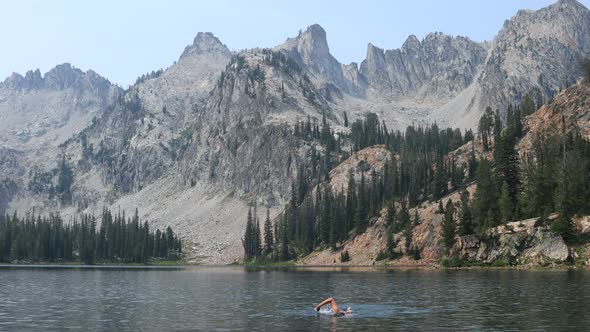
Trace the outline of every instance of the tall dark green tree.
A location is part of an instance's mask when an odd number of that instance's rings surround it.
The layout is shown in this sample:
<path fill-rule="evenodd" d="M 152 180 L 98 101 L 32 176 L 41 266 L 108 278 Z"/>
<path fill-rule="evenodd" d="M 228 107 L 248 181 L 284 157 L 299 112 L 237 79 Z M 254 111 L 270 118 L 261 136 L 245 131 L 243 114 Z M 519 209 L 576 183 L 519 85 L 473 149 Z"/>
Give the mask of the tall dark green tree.
<path fill-rule="evenodd" d="M 506 181 L 504 181 L 501 186 L 500 195 L 498 203 L 500 211 L 500 219 L 502 223 L 506 223 L 512 220 L 514 207 L 512 198 L 510 196 L 509 187 Z"/>
<path fill-rule="evenodd" d="M 482 140 L 483 150 L 488 152 L 489 148 L 489 137 L 492 129 L 494 125 L 494 115 L 491 107 L 487 107 L 484 113 L 480 119 L 478 128 L 480 136 Z"/>
<path fill-rule="evenodd" d="M 355 225 L 355 221 L 354 217 L 356 214 L 356 204 L 357 206 L 356 197 L 356 185 L 352 169 L 350 169 L 348 175 L 348 186 L 346 198 L 346 210 L 345 229 L 347 234 Z"/>
<path fill-rule="evenodd" d="M 441 157 L 437 158 L 436 169 L 434 173 L 434 176 L 432 184 L 432 190 L 433 200 L 438 200 L 446 193 L 447 189 L 447 178 Z"/>
<path fill-rule="evenodd" d="M 62 156 L 62 158 L 58 165 L 58 176 L 57 193 L 62 204 L 67 204 L 71 203 L 72 199 L 71 187 L 73 183 L 73 173 L 70 167 L 66 161 L 65 156 Z"/>
<path fill-rule="evenodd" d="M 386 248 L 387 256 L 391 259 L 395 259 L 399 257 L 400 255 L 398 251 L 397 250 L 397 242 L 394 235 L 393 227 L 388 227 L 386 233 Z"/>
<path fill-rule="evenodd" d="M 474 196 L 473 207 L 473 214 L 475 217 L 477 231 L 480 233 L 491 227 L 496 226 L 497 218 L 496 216 L 497 204 L 496 190 L 494 184 L 492 173 L 491 162 L 485 158 L 479 161 L 477 172 L 477 188 Z M 487 217 L 492 217 L 491 220 Z"/>
<path fill-rule="evenodd" d="M 247 260 L 253 259 L 256 255 L 255 248 L 255 228 L 252 213 L 251 206 L 248 211 L 246 226 L 244 237 L 242 241 L 244 249 L 244 259 Z"/>
<path fill-rule="evenodd" d="M 366 183 L 364 174 L 365 173 L 361 174 L 361 178 L 358 190 L 356 204 L 354 219 L 354 224 L 357 234 L 361 234 L 365 231 L 367 224 L 367 211 L 368 207 Z"/>
<path fill-rule="evenodd" d="M 505 182 L 510 202 L 509 207 L 513 210 L 508 214 L 511 216 L 516 205 L 517 200 L 521 185 L 519 163 L 518 155 L 515 149 L 515 137 L 506 132 L 498 139 L 494 153 L 495 157 L 494 164 L 495 187 L 500 190 Z"/>
<path fill-rule="evenodd" d="M 460 203 L 458 211 L 459 224 L 458 233 L 461 236 L 473 234 L 474 230 L 473 218 L 471 210 L 471 207 L 469 203 L 469 193 L 466 189 L 462 189 L 460 193 Z"/>
<path fill-rule="evenodd" d="M 264 254 L 266 255 L 270 255 L 273 251 L 274 244 L 274 240 L 271 220 L 270 219 L 270 211 L 267 207 L 267 211 L 266 218 L 264 224 Z"/>
<path fill-rule="evenodd" d="M 395 223 L 395 216 L 396 212 L 395 210 L 395 206 L 394 202 L 392 202 L 387 205 L 387 206 L 385 223 L 387 227 L 392 227 Z"/>
<path fill-rule="evenodd" d="M 570 241 L 574 240 L 575 231 L 572 216 L 572 207 L 570 201 L 568 189 L 567 161 L 566 142 L 566 136 L 563 132 L 562 137 L 561 162 L 559 174 L 559 184 L 556 191 L 556 196 L 555 198 L 558 217 L 552 224 L 552 229 L 562 235 L 565 239 Z"/>
<path fill-rule="evenodd" d="M 448 200 L 446 205 L 445 210 L 444 218 L 442 224 L 442 230 L 441 228 L 443 242 L 448 253 L 455 243 L 456 228 L 456 224 L 454 218 L 454 206 L 451 200 Z"/>

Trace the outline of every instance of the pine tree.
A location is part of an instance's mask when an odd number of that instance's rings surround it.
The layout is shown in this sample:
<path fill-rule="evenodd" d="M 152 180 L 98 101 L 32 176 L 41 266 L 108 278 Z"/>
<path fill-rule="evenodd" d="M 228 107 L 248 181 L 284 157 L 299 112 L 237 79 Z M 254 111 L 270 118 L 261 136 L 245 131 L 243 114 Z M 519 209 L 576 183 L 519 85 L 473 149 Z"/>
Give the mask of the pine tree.
<path fill-rule="evenodd" d="M 398 218 L 398 222 L 393 225 L 395 225 L 394 229 L 396 232 L 405 229 L 406 227 L 410 222 L 410 217 L 406 201 L 402 200 L 400 203 L 400 210 Z"/>
<path fill-rule="evenodd" d="M 580 66 L 583 78 L 585 83 L 590 83 L 590 58 L 587 57 L 582 60 L 581 59 Z"/>
<path fill-rule="evenodd" d="M 268 208 L 267 207 L 267 212 L 265 221 L 264 226 L 264 254 L 268 256 L 272 254 L 274 243 L 273 239 L 273 235 L 272 224 L 270 218 L 270 212 Z"/>
<path fill-rule="evenodd" d="M 357 206 L 356 197 L 356 186 L 353 171 L 351 167 L 348 176 L 348 187 L 346 201 L 346 213 L 345 228 L 345 232 L 348 233 L 352 228 L 355 224 L 354 216 L 356 215 L 356 204 Z"/>
<path fill-rule="evenodd" d="M 59 196 L 60 200 L 62 204 L 67 204 L 71 203 L 72 197 L 71 191 L 71 187 L 73 183 L 73 173 L 71 169 L 65 159 L 65 156 L 63 156 L 58 166 L 58 179 L 57 192 Z"/>
<path fill-rule="evenodd" d="M 364 174 L 365 173 L 361 174 L 361 178 L 358 190 L 356 208 L 354 218 L 354 224 L 356 229 L 356 233 L 359 234 L 363 233 L 365 231 L 367 222 L 366 220 L 367 216 L 367 210 L 366 187 Z"/>
<path fill-rule="evenodd" d="M 552 224 L 552 230 L 561 234 L 565 240 L 572 241 L 574 238 L 575 231 L 572 219 L 571 209 L 572 209 L 570 202 L 568 190 L 567 161 L 566 163 L 566 139 L 565 132 L 562 136 L 562 151 L 561 165 L 559 175 L 559 185 L 556 191 L 556 196 L 555 201 L 558 214 L 558 218 Z M 565 120 L 564 122 L 564 129 L 565 127 Z"/>
<path fill-rule="evenodd" d="M 376 172 L 374 168 L 371 173 L 371 179 L 369 187 L 368 201 L 369 205 L 368 214 L 370 216 L 374 216 L 381 205 L 381 194 L 379 191 L 379 184 L 378 186 L 379 180 Z"/>
<path fill-rule="evenodd" d="M 558 215 L 557 219 L 552 223 L 551 228 L 554 231 L 562 235 L 566 241 L 573 241 L 575 237 L 575 230 L 572 218 L 571 211 L 568 200 L 567 186 L 562 184 L 557 191 L 556 196 L 557 211 Z"/>
<path fill-rule="evenodd" d="M 442 200 L 439 200 L 438 205 L 436 212 L 436 213 L 440 214 L 444 214 L 445 212 L 443 205 Z"/>
<path fill-rule="evenodd" d="M 520 105 L 520 107 L 521 113 L 523 118 L 531 114 L 536 110 L 536 106 L 534 101 L 530 94 L 527 93 L 524 97 Z"/>
<path fill-rule="evenodd" d="M 441 157 L 440 156 L 437 160 L 436 168 L 432 184 L 432 190 L 433 200 L 437 200 L 441 198 L 445 194 L 447 190 L 447 179 Z"/>
<path fill-rule="evenodd" d="M 454 206 L 451 200 L 448 200 L 446 206 L 445 213 L 442 225 L 442 236 L 445 247 L 448 253 L 453 246 L 455 242 L 456 229 L 456 225 L 454 219 Z"/>
<path fill-rule="evenodd" d="M 470 205 L 469 204 L 469 193 L 466 189 L 462 189 L 460 193 L 460 206 L 458 212 L 459 222 L 460 222 L 458 230 L 458 235 L 463 236 L 473 234 L 474 230 L 473 219 Z"/>
<path fill-rule="evenodd" d="M 391 227 L 394 225 L 395 221 L 395 206 L 394 202 L 391 202 L 391 203 L 387 205 L 387 207 L 385 223 L 387 227 Z"/>
<path fill-rule="evenodd" d="M 489 148 L 489 141 L 490 129 L 493 127 L 494 117 L 491 107 L 487 107 L 484 113 L 480 119 L 478 128 L 480 135 L 482 139 L 483 150 L 488 152 Z"/>
<path fill-rule="evenodd" d="M 420 218 L 418 213 L 418 209 L 415 209 L 414 212 L 414 218 L 412 222 L 413 227 L 415 227 L 420 224 Z"/>
<path fill-rule="evenodd" d="M 494 145 L 497 145 L 500 140 L 501 135 L 502 131 L 502 122 L 500 117 L 499 110 L 496 110 L 493 120 L 494 122 L 493 126 L 494 134 Z"/>
<path fill-rule="evenodd" d="M 288 224 L 284 215 L 280 226 L 281 234 L 281 244 L 279 254 L 279 260 L 284 261 L 289 260 L 290 258 L 289 241 L 288 233 L 289 234 Z"/>
<path fill-rule="evenodd" d="M 345 110 L 343 114 L 344 118 L 344 126 L 347 127 L 348 127 L 349 123 L 347 113 Z"/>
<path fill-rule="evenodd" d="M 287 233 L 290 238 L 299 238 L 300 234 L 299 223 L 297 223 L 298 217 L 297 212 L 297 208 L 299 204 L 299 200 L 296 189 L 295 180 L 291 184 L 291 196 L 290 201 L 286 210 L 286 219 L 288 226 L 287 228 L 289 232 Z"/>
<path fill-rule="evenodd" d="M 254 227 L 252 217 L 252 211 L 251 206 L 248 211 L 245 234 L 242 242 L 244 250 L 244 260 L 251 260 L 254 256 L 254 252 L 253 248 L 254 244 L 254 237 L 253 239 L 254 231 Z M 157 233 L 156 239 L 159 240 L 159 229 Z"/>
<path fill-rule="evenodd" d="M 491 163 L 486 159 L 482 159 L 479 163 L 477 171 L 477 188 L 474 196 L 473 209 L 473 214 L 475 217 L 476 225 L 478 232 L 481 232 L 488 228 L 496 225 L 495 211 L 497 207 L 496 191 L 492 177 Z"/>
<path fill-rule="evenodd" d="M 512 220 L 513 213 L 513 209 L 512 200 L 509 193 L 508 189 L 508 185 L 506 181 L 502 182 L 500 197 L 498 202 L 500 211 L 501 219 L 501 223 L 506 223 Z"/>
<path fill-rule="evenodd" d="M 254 216 L 254 240 L 253 249 L 254 257 L 258 258 L 259 257 L 260 257 L 262 252 L 261 239 L 261 235 L 259 221 L 257 217 L 258 216 Z"/>
<path fill-rule="evenodd" d="M 469 179 L 474 179 L 476 175 L 477 166 L 477 162 L 475 154 L 475 146 L 474 142 L 472 142 L 468 162 L 468 175 Z"/>
<path fill-rule="evenodd" d="M 529 218 L 538 216 L 547 211 L 544 210 L 554 211 L 555 206 L 554 197 L 554 193 L 558 186 L 559 175 L 557 174 L 559 165 L 560 145 L 559 139 L 554 135 L 541 135 L 532 141 L 532 151 L 523 158 L 523 162 L 525 178 L 525 189 L 520 202 L 524 216 Z"/>
<path fill-rule="evenodd" d="M 521 183 L 519 175 L 519 164 L 518 155 L 514 147 L 515 143 L 515 137 L 505 133 L 496 144 L 494 164 L 494 175 L 496 182 L 496 189 L 501 190 L 503 183 L 506 183 L 508 193 L 510 201 L 510 206 L 514 207 L 520 190 Z"/>
<path fill-rule="evenodd" d="M 408 222 L 405 226 L 403 232 L 403 234 L 405 242 L 405 247 L 406 253 L 409 257 L 411 255 L 410 251 L 412 239 L 413 237 L 413 228 L 412 223 Z"/>
<path fill-rule="evenodd" d="M 397 243 L 394 236 L 393 227 L 389 227 L 387 228 L 386 239 L 386 249 L 389 259 L 395 259 L 399 257 L 399 253 L 396 251 L 397 245 Z"/>
<path fill-rule="evenodd" d="M 342 252 L 340 258 L 340 260 L 342 263 L 350 261 L 351 257 L 350 259 L 350 255 L 347 249 L 346 251 Z"/>

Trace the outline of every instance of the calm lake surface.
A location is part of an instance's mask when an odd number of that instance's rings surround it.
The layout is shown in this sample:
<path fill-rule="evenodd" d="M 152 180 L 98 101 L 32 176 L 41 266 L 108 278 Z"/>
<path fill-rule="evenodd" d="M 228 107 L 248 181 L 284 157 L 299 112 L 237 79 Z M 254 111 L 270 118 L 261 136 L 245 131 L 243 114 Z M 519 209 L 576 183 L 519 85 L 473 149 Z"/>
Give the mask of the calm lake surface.
<path fill-rule="evenodd" d="M 135 268 L 51 267 L 6 267 L 0 267 L 0 330 L 123 330 L 152 331 L 187 330 L 256 330 L 279 331 L 291 330 L 312 331 L 325 329 L 339 331 L 380 330 L 481 330 L 588 331 L 590 327 L 590 276 L 589 271 L 545 270 L 386 270 L 357 268 L 343 269 L 320 268 L 256 269 L 240 267 Z M 333 296 L 341 307 L 353 306 L 354 315 L 337 319 L 326 312 L 318 315 L 312 308 L 322 299 Z"/>

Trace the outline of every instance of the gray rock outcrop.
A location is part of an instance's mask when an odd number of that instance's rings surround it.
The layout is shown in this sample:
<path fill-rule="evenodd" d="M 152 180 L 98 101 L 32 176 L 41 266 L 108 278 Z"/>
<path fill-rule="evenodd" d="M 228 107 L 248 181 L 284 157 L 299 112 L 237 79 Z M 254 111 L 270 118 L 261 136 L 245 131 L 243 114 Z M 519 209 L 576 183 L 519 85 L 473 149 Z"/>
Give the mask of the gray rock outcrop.
<path fill-rule="evenodd" d="M 453 97 L 470 85 L 476 76 L 479 66 L 485 61 L 487 50 L 484 44 L 478 43 L 464 37 L 453 37 L 440 33 L 430 33 L 421 42 L 413 35 L 409 36 L 401 48 L 385 51 L 371 44 L 368 45 L 366 60 L 362 62 L 360 71 L 366 78 L 373 96 L 396 97 L 436 98 L 445 100 Z"/>
<path fill-rule="evenodd" d="M 563 262 L 568 258 L 569 250 L 563 239 L 560 235 L 554 233 L 547 227 L 541 227 L 535 226 L 536 219 L 532 219 L 520 222 L 512 222 L 505 226 L 501 226 L 491 231 L 488 237 L 484 238 L 479 238 L 473 235 L 460 237 L 452 251 L 462 258 L 472 262 L 476 262 L 493 263 L 500 260 L 511 263 L 541 265 L 551 263 L 559 263 Z"/>
<path fill-rule="evenodd" d="M 478 81 L 481 91 L 480 108 L 490 106 L 504 110 L 509 103 L 518 103 L 527 92 L 547 101 L 561 90 L 576 82 L 580 78 L 579 61 L 590 54 L 590 11 L 576 0 L 561 0 L 554 4 L 536 11 L 522 10 L 505 23 L 493 42 L 492 50 Z"/>
<path fill-rule="evenodd" d="M 193 44 L 187 46 L 179 58 L 181 59 L 190 55 L 196 54 L 201 55 L 207 55 L 215 57 L 223 57 L 227 58 L 231 56 L 231 51 L 215 36 L 210 32 L 199 32 L 194 39 Z"/>
<path fill-rule="evenodd" d="M 285 43 L 276 47 L 275 50 L 280 50 L 288 56 L 296 61 L 307 71 L 311 74 L 320 88 L 327 84 L 333 84 L 339 88 L 342 92 L 357 96 L 364 96 L 366 87 L 364 79 L 358 77 L 358 69 L 352 65 L 343 65 L 330 53 L 326 37 L 326 32 L 320 25 L 316 24 L 310 26 L 296 37 L 287 39 Z"/>
<path fill-rule="evenodd" d="M 121 94 L 123 90 L 91 70 L 84 72 L 65 63 L 54 67 L 42 77 L 39 70 L 27 72 L 24 77 L 15 73 L 0 84 L 0 142 L 7 147 L 21 149 L 37 149 L 43 147 L 55 147 L 90 124 L 93 117 L 101 115 Z"/>

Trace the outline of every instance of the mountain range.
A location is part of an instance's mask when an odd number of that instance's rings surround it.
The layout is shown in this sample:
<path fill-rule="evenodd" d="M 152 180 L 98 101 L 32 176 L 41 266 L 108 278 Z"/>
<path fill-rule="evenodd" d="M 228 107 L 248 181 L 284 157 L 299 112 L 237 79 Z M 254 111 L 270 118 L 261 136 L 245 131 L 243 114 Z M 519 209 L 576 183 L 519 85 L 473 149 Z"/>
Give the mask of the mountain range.
<path fill-rule="evenodd" d="M 68 64 L 60 64 L 42 76 L 38 70 L 10 76 L 0 84 L 0 210 L 26 212 L 58 212 L 71 218 L 82 212 L 97 213 L 105 206 L 130 211 L 138 207 L 142 218 L 161 225 L 171 225 L 190 245 L 193 259 L 211 263 L 231 263 L 242 256 L 241 239 L 249 204 L 253 202 L 269 208 L 275 217 L 289 200 L 293 181 L 309 157 L 318 147 L 297 137 L 292 128 L 301 121 L 326 122 L 337 132 L 350 132 L 345 122 L 361 119 L 369 112 L 377 114 L 389 128 L 403 130 L 410 124 L 422 125 L 435 122 L 444 127 L 475 129 L 486 107 L 497 109 L 504 116 L 509 105 L 516 104 L 528 93 L 542 104 L 579 80 L 579 61 L 590 54 L 590 11 L 575 0 L 562 0 L 536 11 L 522 10 L 509 19 L 491 42 L 475 42 L 466 37 L 431 33 L 421 40 L 412 34 L 399 49 L 385 50 L 369 43 L 365 60 L 360 63 L 341 64 L 329 51 L 326 31 L 316 23 L 273 49 L 257 48 L 233 52 L 211 33 L 199 33 L 172 66 L 139 78 L 135 84 L 124 90 L 92 71 L 84 72 Z M 59 182 L 64 166 L 73 173 L 66 193 Z"/>

